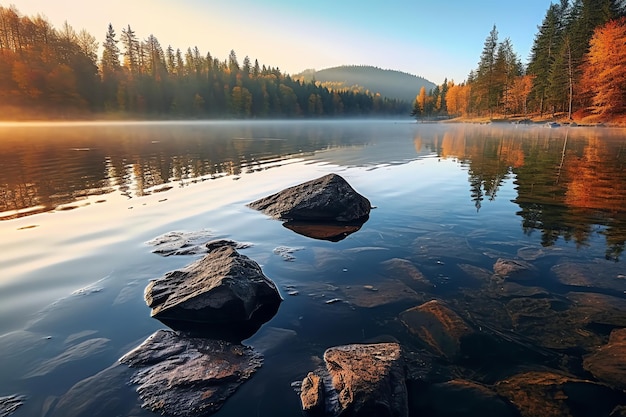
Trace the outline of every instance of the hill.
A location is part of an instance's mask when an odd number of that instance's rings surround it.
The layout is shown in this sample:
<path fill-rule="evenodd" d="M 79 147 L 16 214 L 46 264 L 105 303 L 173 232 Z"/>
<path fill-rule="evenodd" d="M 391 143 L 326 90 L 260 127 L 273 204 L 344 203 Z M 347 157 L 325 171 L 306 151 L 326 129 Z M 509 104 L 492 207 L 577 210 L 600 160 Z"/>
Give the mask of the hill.
<path fill-rule="evenodd" d="M 400 99 L 412 103 L 423 85 L 428 91 L 434 88 L 435 84 L 421 77 L 399 71 L 383 69 L 371 66 L 340 66 L 321 70 L 308 69 L 299 74 L 294 75 L 291 77 L 298 80 L 309 81 L 314 80 L 331 89 L 352 89 L 363 92 L 380 93 L 383 97 Z"/>

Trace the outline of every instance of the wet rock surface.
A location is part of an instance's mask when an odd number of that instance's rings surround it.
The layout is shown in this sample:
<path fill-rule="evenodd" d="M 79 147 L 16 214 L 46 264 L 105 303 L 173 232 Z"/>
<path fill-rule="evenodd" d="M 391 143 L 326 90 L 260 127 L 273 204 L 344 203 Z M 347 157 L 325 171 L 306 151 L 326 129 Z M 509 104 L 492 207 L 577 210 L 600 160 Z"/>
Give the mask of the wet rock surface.
<path fill-rule="evenodd" d="M 259 265 L 248 257 L 240 254 L 228 244 L 212 250 L 203 258 L 189 265 L 184 269 L 171 272 L 149 284 L 145 291 L 146 302 L 152 310 L 152 316 L 161 320 L 169 320 L 168 326 L 171 322 L 214 323 L 241 323 L 249 321 L 257 314 L 262 314 L 270 310 L 274 313 L 282 300 L 274 283 L 264 275 Z"/>
<path fill-rule="evenodd" d="M 496 262 L 493 267 L 494 273 L 498 276 L 507 279 L 517 280 L 527 278 L 535 269 L 532 265 L 526 262 L 521 260 L 507 259 L 499 258 Z"/>
<path fill-rule="evenodd" d="M 85 416 L 96 417 L 108 417 L 112 415 L 131 416 L 140 414 L 140 405 L 137 400 L 137 395 L 127 383 L 133 372 L 127 366 L 116 363 L 94 375 L 80 381 L 73 386 L 64 394 L 52 402 L 49 413 L 43 414 L 47 417 L 81 417 Z"/>
<path fill-rule="evenodd" d="M 339 346 L 327 349 L 324 355 L 326 369 L 309 374 L 303 381 L 301 397 L 303 409 L 320 414 L 322 409 L 326 415 L 376 416 L 391 416 L 404 417 L 408 416 L 408 401 L 401 347 L 396 343 L 377 343 L 375 344 L 359 344 Z M 324 382 L 324 393 L 320 394 L 321 385 L 320 381 Z"/>
<path fill-rule="evenodd" d="M 586 263 L 582 263 L 566 260 L 553 266 L 551 270 L 556 276 L 557 280 L 562 284 L 579 287 L 584 287 L 615 290 L 622 294 L 626 285 L 625 271 L 622 263 L 608 262 L 604 260 Z"/>
<path fill-rule="evenodd" d="M 12 395 L 0 397 L 0 417 L 6 417 L 14 413 L 17 409 L 23 405 L 26 398 L 21 395 Z"/>
<path fill-rule="evenodd" d="M 456 313 L 444 303 L 438 300 L 431 300 L 431 301 L 405 311 L 400 314 L 400 319 L 410 332 L 418 337 L 433 352 L 451 360 L 457 358 L 460 352 L 461 342 L 463 338 L 473 333 L 471 327 Z"/>
<path fill-rule="evenodd" d="M 382 263 L 382 264 L 386 271 L 391 277 L 404 280 L 406 283 L 425 290 L 431 290 L 434 286 L 413 263 L 405 259 L 393 258 Z"/>
<path fill-rule="evenodd" d="M 201 416 L 217 411 L 241 384 L 250 378 L 262 364 L 262 356 L 248 347 L 223 341 L 200 338 L 185 337 L 173 331 L 159 330 L 138 347 L 120 358 L 120 362 L 136 370 L 131 378 L 131 383 L 135 385 L 144 407 L 161 414 L 189 417 Z"/>
<path fill-rule="evenodd" d="M 334 174 L 329 174 L 324 176 L 284 190 L 264 198 L 255 201 L 248 204 L 249 207 L 260 211 L 272 217 L 283 220 L 312 222 L 310 221 L 332 221 L 347 222 L 359 220 L 369 216 L 371 205 L 368 199 L 356 192 L 341 176 Z"/>
<path fill-rule="evenodd" d="M 205 230 L 191 232 L 173 231 L 157 237 L 146 243 L 156 248 L 152 252 L 165 257 L 172 256 L 204 254 L 222 246 L 230 246 L 236 249 L 244 249 L 250 247 L 250 243 L 243 243 L 228 239 L 220 239 L 210 240 L 212 233 Z"/>
<path fill-rule="evenodd" d="M 585 357 L 583 362 L 584 368 L 592 374 L 599 380 L 616 388 L 626 391 L 626 328 L 612 330 L 608 343 L 598 349 L 593 353 Z"/>
<path fill-rule="evenodd" d="M 515 405 L 522 417 L 566 417 L 589 416 L 606 416 L 623 400 L 619 394 L 604 385 L 554 372 L 543 372 L 537 371 L 518 374 L 497 383 L 495 387 L 498 394 L 507 399 Z"/>
<path fill-rule="evenodd" d="M 359 307 L 371 308 L 398 303 L 417 302 L 423 301 L 423 296 L 415 291 L 399 280 L 391 279 L 381 281 L 375 286 L 366 284 L 362 285 L 353 285 L 348 288 L 344 288 L 341 292 L 348 302 Z"/>
<path fill-rule="evenodd" d="M 513 417 L 518 415 L 514 407 L 487 386 L 471 381 L 459 379 L 455 379 L 445 382 L 432 384 L 419 392 L 411 398 L 412 410 L 417 415 L 426 415 L 434 417 L 463 417 L 470 416 L 493 417 Z"/>

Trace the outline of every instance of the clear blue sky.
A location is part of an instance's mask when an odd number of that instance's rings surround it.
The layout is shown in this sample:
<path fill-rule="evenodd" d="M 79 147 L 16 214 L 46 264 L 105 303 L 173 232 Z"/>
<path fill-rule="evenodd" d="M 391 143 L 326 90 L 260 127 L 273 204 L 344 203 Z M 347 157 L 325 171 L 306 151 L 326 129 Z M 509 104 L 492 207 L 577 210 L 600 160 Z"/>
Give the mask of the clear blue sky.
<path fill-rule="evenodd" d="M 511 2 L 499 0 L 450 0 L 446 1 L 392 0 L 383 1 L 343 0 L 291 1 L 271 0 L 109 0 L 96 3 L 82 0 L 19 0 L 13 4 L 25 15 L 43 14 L 57 28 L 66 21 L 77 30 L 85 29 L 102 42 L 109 22 L 119 34 L 129 23 L 141 40 L 155 34 L 164 48 L 171 45 L 182 50 L 196 45 L 204 55 L 208 52 L 220 59 L 226 59 L 230 50 L 236 50 L 240 63 L 246 55 L 262 64 L 279 67 L 282 71 L 293 74 L 309 68 L 320 69 L 341 65 L 372 65 L 422 76 L 438 84 L 446 78 L 459 82 L 465 80 L 470 70 L 476 67 L 487 36 L 495 23 L 501 41 L 509 36 L 517 53 L 525 64 L 535 35 L 551 0 L 527 0 L 523 2 Z"/>

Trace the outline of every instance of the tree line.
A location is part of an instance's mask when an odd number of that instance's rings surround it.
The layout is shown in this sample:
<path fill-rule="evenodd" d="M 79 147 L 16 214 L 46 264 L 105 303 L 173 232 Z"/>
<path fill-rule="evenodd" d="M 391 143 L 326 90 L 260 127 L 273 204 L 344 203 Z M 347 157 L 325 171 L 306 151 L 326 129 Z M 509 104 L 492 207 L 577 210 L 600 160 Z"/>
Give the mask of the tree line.
<path fill-rule="evenodd" d="M 560 0 L 551 4 L 535 36 L 528 64 L 525 68 L 516 54 L 509 38 L 499 41 L 499 35 L 495 24 L 486 39 L 477 68 L 473 69 L 463 83 L 446 82 L 431 92 L 421 91 L 415 100 L 412 114 L 417 117 L 444 114 L 452 116 L 480 116 L 485 117 L 535 114 L 541 116 L 563 115 L 569 119 L 593 114 L 609 117 L 626 113 L 626 3 L 622 0 Z"/>
<path fill-rule="evenodd" d="M 7 8 L 0 6 L 0 98 L 5 108 L 51 110 L 73 112 L 79 111 L 150 117 L 164 115 L 179 117 L 213 118 L 314 117 L 407 114 L 411 104 L 402 101 L 345 89 L 330 89 L 315 83 L 295 80 L 275 67 L 262 65 L 246 56 L 241 63 L 233 50 L 224 61 L 202 52 L 196 47 L 182 51 L 171 46 L 164 48 L 153 34 L 142 40 L 128 24 L 118 35 L 111 24 L 107 28 L 100 58 L 98 54 L 100 45 L 94 36 L 83 30 L 77 32 L 67 22 L 59 29 L 54 28 L 45 18 L 24 16 L 13 6 Z"/>

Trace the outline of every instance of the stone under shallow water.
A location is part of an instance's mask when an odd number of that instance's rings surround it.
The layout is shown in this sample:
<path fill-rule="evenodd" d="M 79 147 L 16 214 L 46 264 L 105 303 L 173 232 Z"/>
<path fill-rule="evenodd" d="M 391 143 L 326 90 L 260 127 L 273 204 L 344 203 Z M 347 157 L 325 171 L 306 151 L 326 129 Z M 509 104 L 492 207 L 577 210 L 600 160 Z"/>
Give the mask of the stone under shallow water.
<path fill-rule="evenodd" d="M 262 365 L 262 355 L 248 347 L 223 341 L 209 339 L 186 337 L 170 330 L 158 330 L 138 347 L 120 358 L 120 362 L 136 370 L 131 378 L 131 383 L 137 386 L 137 391 L 143 402 L 143 407 L 161 414 L 189 417 L 198 417 L 217 411 L 242 383 L 249 379 Z"/>
<path fill-rule="evenodd" d="M 623 400 L 623 396 L 604 385 L 593 382 L 554 372 L 535 371 L 518 374 L 499 382 L 495 386 L 497 393 L 515 405 L 522 417 L 566 417 L 589 416 L 606 416 Z"/>
<path fill-rule="evenodd" d="M 433 384 L 424 389 L 420 390 L 412 400 L 412 406 L 411 411 L 417 415 L 427 415 L 433 417 L 463 417 L 470 416 L 493 417 L 512 417 L 517 416 L 515 408 L 509 403 L 504 400 L 494 391 L 486 386 L 467 380 L 455 379 L 446 382 Z"/>
<path fill-rule="evenodd" d="M 626 391 L 626 328 L 612 330 L 608 343 L 598 349 L 593 353 L 585 357 L 583 362 L 584 368 L 601 381 L 619 389 Z"/>
<path fill-rule="evenodd" d="M 409 332 L 419 337 L 422 342 L 434 353 L 441 355 L 450 360 L 456 359 L 460 353 L 461 343 L 461 339 L 473 333 L 472 328 L 457 314 L 442 302 L 438 300 L 431 300 L 431 301 L 405 311 L 400 314 L 400 319 L 407 328 Z"/>

